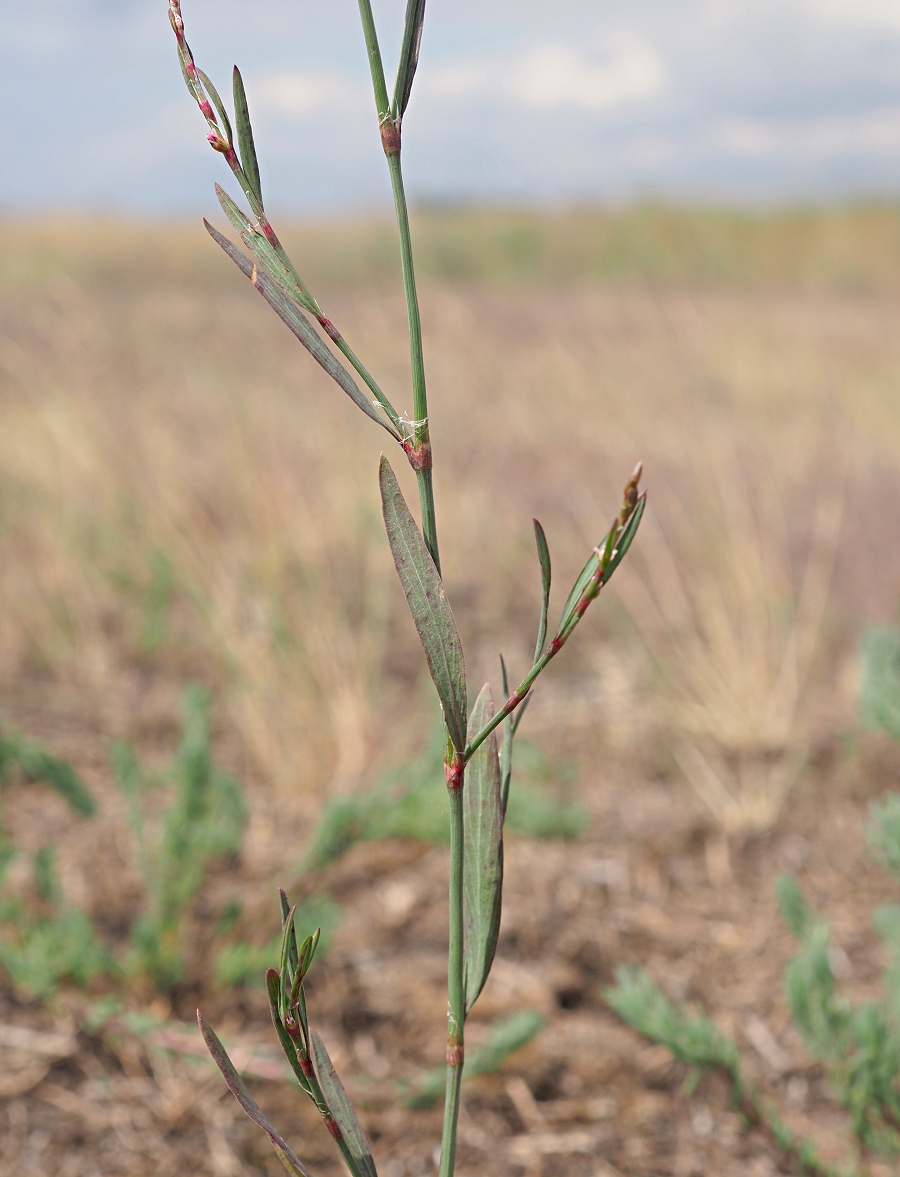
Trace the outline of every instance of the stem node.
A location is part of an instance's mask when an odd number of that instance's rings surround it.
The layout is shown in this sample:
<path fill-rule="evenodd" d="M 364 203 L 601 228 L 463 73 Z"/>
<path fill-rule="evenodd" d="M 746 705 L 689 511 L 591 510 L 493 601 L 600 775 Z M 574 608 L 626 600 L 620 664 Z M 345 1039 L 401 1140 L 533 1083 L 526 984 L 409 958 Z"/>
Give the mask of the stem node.
<path fill-rule="evenodd" d="M 386 156 L 399 156 L 401 145 L 401 133 L 399 123 L 396 123 L 388 116 L 380 124 L 380 132 L 383 149 Z"/>
<path fill-rule="evenodd" d="M 464 1062 L 464 1045 L 448 1045 L 446 1056 L 446 1062 L 449 1067 L 462 1067 Z"/>
<path fill-rule="evenodd" d="M 455 793 L 460 791 L 464 782 L 464 763 L 460 760 L 454 759 L 453 761 L 445 763 L 444 768 L 447 787 L 451 792 Z"/>
<path fill-rule="evenodd" d="M 408 458 L 411 468 L 416 471 L 432 469 L 432 452 L 430 440 L 422 441 L 418 445 L 406 438 L 402 443 L 403 448 Z"/>

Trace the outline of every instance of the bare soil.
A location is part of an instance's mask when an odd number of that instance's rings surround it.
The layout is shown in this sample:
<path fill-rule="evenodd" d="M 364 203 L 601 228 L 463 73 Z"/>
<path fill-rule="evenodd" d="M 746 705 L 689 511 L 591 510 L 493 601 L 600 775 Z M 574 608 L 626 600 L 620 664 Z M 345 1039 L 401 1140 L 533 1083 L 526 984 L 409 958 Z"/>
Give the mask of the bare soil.
<path fill-rule="evenodd" d="M 838 972 L 854 997 L 877 993 L 883 960 L 869 919 L 876 904 L 896 897 L 896 886 L 866 853 L 864 829 L 869 802 L 900 783 L 900 757 L 890 743 L 873 738 L 821 751 L 804 776 L 776 833 L 744 844 L 726 843 L 685 788 L 627 765 L 599 763 L 588 731 L 551 739 L 548 751 L 577 756 L 582 766 L 580 793 L 594 814 L 590 833 L 577 843 L 508 839 L 503 930 L 494 972 L 470 1022 L 469 1043 L 475 1047 L 498 1017 L 535 1007 L 547 1018 L 543 1031 L 494 1074 L 473 1079 L 464 1089 L 458 1168 L 461 1177 L 737 1174 L 759 1176 L 793 1170 L 763 1133 L 745 1128 L 721 1079 L 706 1076 L 689 1092 L 684 1068 L 622 1024 L 604 1003 L 604 992 L 623 963 L 644 964 L 670 997 L 706 1011 L 740 1043 L 747 1068 L 795 1129 L 815 1140 L 824 1159 L 851 1162 L 847 1118 L 789 1022 L 781 976 L 794 947 L 775 907 L 774 882 L 785 869 L 798 875 L 811 902 L 833 922 Z M 0 1174 L 124 1175 L 275 1174 L 281 1170 L 263 1135 L 244 1118 L 205 1056 L 191 1014 L 198 1003 L 245 1069 L 253 1092 L 315 1174 L 337 1174 L 342 1167 L 314 1111 L 284 1075 L 261 989 L 224 992 L 200 983 L 186 986 L 172 1002 L 133 992 L 127 1005 L 156 1019 L 143 1033 L 122 1017 L 92 1031 L 84 1028 L 88 1003 L 82 994 L 63 993 L 52 1011 L 7 990 L 0 1004 Z M 411 1110 L 401 1103 L 405 1087 L 441 1061 L 444 999 L 446 851 L 410 842 L 362 844 L 304 888 L 325 888 L 346 911 L 332 948 L 310 977 L 311 1014 L 359 1106 L 383 1177 L 414 1177 L 434 1170 L 441 1109 Z M 104 761 L 102 733 L 68 700 L 39 685 L 1 700 L 8 715 L 75 761 L 114 813 L 115 800 Z M 262 924 L 276 925 L 275 882 L 266 864 L 268 840 L 285 834 L 276 813 L 255 814 L 246 860 L 213 880 L 213 898 L 236 886 Z M 90 835 L 107 896 L 130 894 L 113 825 L 98 818 Z M 9 820 L 32 825 L 39 796 L 47 829 L 68 819 L 41 790 L 8 793 Z M 869 1158 L 867 1172 L 891 1171 Z"/>

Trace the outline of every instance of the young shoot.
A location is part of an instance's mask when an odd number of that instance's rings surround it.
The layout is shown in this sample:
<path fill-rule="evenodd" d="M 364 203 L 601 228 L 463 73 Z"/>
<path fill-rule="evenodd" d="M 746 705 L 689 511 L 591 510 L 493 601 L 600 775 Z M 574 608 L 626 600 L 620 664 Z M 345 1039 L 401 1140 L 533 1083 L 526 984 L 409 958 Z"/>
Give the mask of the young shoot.
<path fill-rule="evenodd" d="M 380 385 L 327 316 L 286 253 L 267 216 L 246 91 L 238 68 L 233 71 L 233 118 L 209 77 L 197 66 L 186 38 L 180 0 L 170 0 L 169 13 L 185 82 L 205 121 L 208 141 L 229 167 L 246 202 L 246 211 L 217 186 L 219 202 L 243 249 L 206 223 L 207 230 L 306 349 L 364 414 L 383 428 L 404 453 L 418 481 L 420 522 L 415 521 L 386 455 L 380 458 L 379 485 L 387 541 L 442 709 L 445 780 L 448 792 L 450 858 L 447 1046 L 439 1177 L 454 1173 L 466 1021 L 490 973 L 500 928 L 503 868 L 503 833 L 513 765 L 513 741 L 528 697 L 538 678 L 562 649 L 627 552 L 640 524 L 646 498 L 639 490 L 640 463 L 626 483 L 621 507 L 574 581 L 558 623 L 547 641 L 551 566 L 549 548 L 541 524 L 534 522 L 543 595 L 534 661 L 516 688 L 508 692 L 506 664 L 501 661 L 504 702 L 496 709 L 490 684 L 481 688 L 470 711 L 463 646 L 443 583 L 432 479 L 434 464 L 421 324 L 402 166 L 403 120 L 413 91 L 425 14 L 425 0 L 408 0 L 393 91 L 389 92 L 370 0 L 358 0 L 376 111 L 375 125 L 385 156 L 395 205 L 410 350 L 410 385 L 398 403 L 412 403 L 412 413 L 398 413 Z M 265 976 L 277 1036 L 299 1085 L 316 1106 L 352 1177 L 377 1177 L 370 1146 L 321 1039 L 309 1025 L 304 979 L 313 961 L 318 931 L 298 940 L 294 910 L 282 894 L 283 937 L 279 965 Z M 306 1177 L 308 1170 L 258 1109 L 211 1028 L 200 1018 L 205 1040 L 231 1091 L 249 1116 L 265 1131 L 288 1171 Z"/>

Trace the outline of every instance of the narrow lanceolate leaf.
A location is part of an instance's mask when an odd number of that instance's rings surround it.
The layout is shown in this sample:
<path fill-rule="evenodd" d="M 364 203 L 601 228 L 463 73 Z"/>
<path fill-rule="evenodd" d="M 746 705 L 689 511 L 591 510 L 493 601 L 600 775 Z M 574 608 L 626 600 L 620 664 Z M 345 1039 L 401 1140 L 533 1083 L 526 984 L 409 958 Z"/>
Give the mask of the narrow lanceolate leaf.
<path fill-rule="evenodd" d="M 284 1139 L 274 1128 L 256 1103 L 231 1061 L 218 1037 L 198 1011 L 198 1022 L 206 1044 L 229 1089 L 250 1119 L 266 1133 L 284 1167 L 295 1177 L 311 1177 L 309 1171 L 297 1157 Z"/>
<path fill-rule="evenodd" d="M 580 573 L 566 601 L 557 632 L 563 632 L 571 621 L 582 594 L 599 567 L 601 560 L 596 551 L 605 552 L 610 537 L 608 532 L 598 545 L 598 549 L 592 552 Z M 615 541 L 614 554 L 605 568 L 602 579 L 603 584 L 607 583 L 629 549 L 639 526 L 646 503 L 646 492 L 639 497 L 631 515 Z"/>
<path fill-rule="evenodd" d="M 646 504 L 646 491 L 638 499 L 633 512 L 617 540 L 615 553 L 604 572 L 604 584 L 608 581 L 626 554 L 638 530 Z"/>
<path fill-rule="evenodd" d="M 315 315 L 320 313 L 317 303 L 306 286 L 302 283 L 290 264 L 271 244 L 265 236 L 251 226 L 241 232 L 241 239 L 276 283 L 284 287 L 295 301 L 306 310 Z"/>
<path fill-rule="evenodd" d="M 499 934 L 501 910 L 503 863 L 503 810 L 501 768 L 496 733 L 492 732 L 470 759 L 466 768 L 466 781 L 463 791 L 463 810 L 465 854 L 463 871 L 464 891 L 463 903 L 465 935 L 466 981 L 466 1008 L 470 1010 L 481 991 L 491 968 Z M 485 684 L 477 699 L 472 714 L 472 730 L 479 731 L 493 718 L 494 706 L 490 684 Z"/>
<path fill-rule="evenodd" d="M 234 228 L 241 234 L 251 231 L 253 227 L 252 223 L 236 203 L 217 182 L 215 186 L 216 195 L 223 210 Z"/>
<path fill-rule="evenodd" d="M 370 1145 L 353 1107 L 337 1075 L 323 1042 L 316 1032 L 311 1031 L 311 1042 L 313 1061 L 318 1082 L 332 1116 L 340 1129 L 344 1142 L 363 1177 L 377 1177 Z"/>
<path fill-rule="evenodd" d="M 287 1032 L 282 1021 L 279 1007 L 282 984 L 280 974 L 274 969 L 268 969 L 265 978 L 271 1016 L 285 1057 L 300 1085 L 307 1095 L 312 1095 L 308 1079 L 304 1073 L 300 1064 L 296 1045 Z"/>
<path fill-rule="evenodd" d="M 502 814 L 504 821 L 508 804 L 509 790 L 511 781 L 513 757 L 513 744 L 515 733 L 512 720 L 512 714 L 506 716 L 502 724 L 503 740 L 501 748 L 500 768 L 501 772 L 501 802 Z M 502 653 L 500 657 L 501 673 L 501 681 L 504 700 L 508 698 L 510 693 L 507 669 Z M 530 694 L 524 702 L 530 701 Z"/>
<path fill-rule="evenodd" d="M 395 120 L 401 120 L 408 104 L 419 56 L 424 18 L 425 0 L 408 0 L 398 68 L 392 105 L 392 114 Z"/>
<path fill-rule="evenodd" d="M 551 580 L 551 564 L 549 550 L 544 531 L 538 520 L 533 520 L 537 548 L 541 571 L 542 591 L 542 602 L 539 628 L 534 657 L 535 664 L 541 656 L 546 638 Z"/>
<path fill-rule="evenodd" d="M 318 306 L 310 291 L 300 279 L 289 260 L 283 252 L 275 249 L 266 237 L 262 234 L 223 188 L 216 183 L 215 189 L 220 205 L 234 228 L 239 232 L 242 241 L 253 254 L 257 261 L 274 281 L 285 288 L 292 297 L 302 308 L 316 315 L 320 314 Z"/>
<path fill-rule="evenodd" d="M 215 87 L 210 79 L 203 71 L 196 67 L 196 72 L 207 92 L 218 114 L 228 145 L 233 145 L 233 135 L 230 121 L 227 112 Z"/>
<path fill-rule="evenodd" d="M 423 646 L 430 673 L 438 693 L 450 739 L 457 752 L 465 751 L 467 706 L 464 660 L 459 634 L 440 577 L 422 536 L 411 514 L 387 459 L 382 454 L 379 475 L 384 521 L 393 558 L 407 602 Z"/>
<path fill-rule="evenodd" d="M 600 564 L 600 558 L 595 550 L 589 557 L 576 580 L 566 601 L 557 631 L 561 634 L 571 620 L 581 596 Z M 600 553 L 605 550 L 609 536 L 607 533 L 598 545 Z"/>
<path fill-rule="evenodd" d="M 233 71 L 233 92 L 238 148 L 244 174 L 261 207 L 263 206 L 258 162 L 255 149 L 246 96 L 241 74 L 236 64 Z"/>
<path fill-rule="evenodd" d="M 204 225 L 212 237 L 251 281 L 259 292 L 313 357 L 364 413 L 388 431 L 395 440 L 400 440 L 398 432 L 381 417 L 361 391 L 349 373 L 329 350 L 311 324 L 285 290 L 204 219 Z"/>

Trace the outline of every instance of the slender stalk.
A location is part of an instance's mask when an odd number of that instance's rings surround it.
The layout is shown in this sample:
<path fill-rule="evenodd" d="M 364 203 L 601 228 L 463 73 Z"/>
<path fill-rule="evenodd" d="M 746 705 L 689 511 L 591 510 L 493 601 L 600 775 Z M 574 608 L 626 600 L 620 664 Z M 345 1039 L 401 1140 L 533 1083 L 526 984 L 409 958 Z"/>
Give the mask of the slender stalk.
<path fill-rule="evenodd" d="M 387 153 L 400 241 L 403 282 L 407 308 L 413 394 L 413 429 L 415 449 L 425 457 L 425 464 L 416 470 L 422 519 L 423 537 L 440 574 L 441 570 L 437 535 L 431 471 L 432 460 L 420 313 L 415 278 L 409 220 L 400 157 L 399 140 L 396 151 Z"/>
<path fill-rule="evenodd" d="M 563 647 L 591 602 L 596 598 L 603 586 L 604 563 L 600 563 L 596 575 L 589 581 L 576 606 L 571 621 L 558 632 L 549 645 L 545 653 L 535 663 L 517 688 L 508 698 L 502 707 L 485 726 L 482 730 L 474 736 L 465 749 L 464 761 L 467 762 L 488 736 L 517 708 L 522 704 L 534 682 L 550 662 Z"/>
<path fill-rule="evenodd" d="M 390 118 L 390 107 L 381 55 L 370 0 L 358 0 L 358 4 L 369 61 L 375 101 L 380 125 Z"/>
<path fill-rule="evenodd" d="M 441 570 L 432 481 L 432 457 L 423 352 L 421 322 L 415 278 L 409 220 L 400 157 L 400 125 L 393 120 L 370 0 L 358 0 L 369 60 L 382 143 L 388 164 L 400 241 L 403 284 L 407 310 L 413 396 L 412 445 L 404 447 L 416 472 L 419 492 L 423 537 L 440 575 Z M 463 764 L 447 766 L 448 791 L 450 800 L 451 855 L 449 893 L 448 1020 L 447 1075 L 439 1177 L 452 1177 L 454 1170 L 464 1048 L 465 998 L 463 895 L 464 839 L 462 791 L 464 780 Z"/>
<path fill-rule="evenodd" d="M 451 1177 L 454 1171 L 461 1082 L 464 1057 L 465 992 L 463 914 L 464 833 L 463 822 L 463 777 L 461 769 L 448 783 L 450 810 L 450 873 L 449 906 L 450 926 L 448 972 L 448 1035 L 446 1088 L 439 1177 Z"/>
<path fill-rule="evenodd" d="M 382 142 L 389 168 L 401 249 L 402 272 L 408 319 L 413 397 L 412 447 L 407 452 L 417 476 L 421 510 L 423 537 L 440 574 L 441 568 L 437 535 L 431 470 L 432 460 L 420 316 L 414 271 L 409 220 L 400 160 L 400 128 L 392 116 L 380 50 L 370 0 L 358 0 L 360 14 L 369 60 L 374 95 Z"/>
<path fill-rule="evenodd" d="M 325 1123 L 327 1130 L 336 1144 L 345 1162 L 353 1177 L 367 1177 L 358 1164 L 341 1132 L 341 1130 L 332 1113 L 307 1054 L 307 1065 L 301 1064 L 308 1080 L 313 1099 Z"/>

